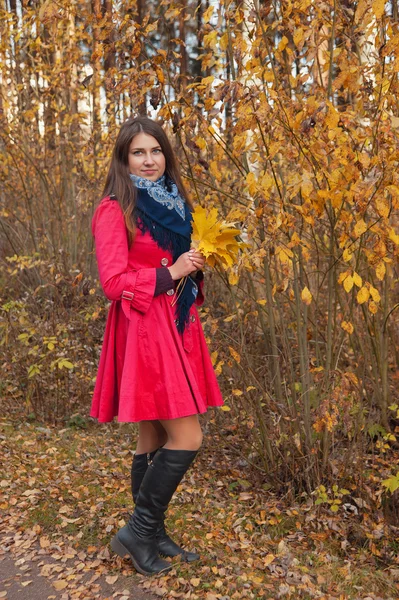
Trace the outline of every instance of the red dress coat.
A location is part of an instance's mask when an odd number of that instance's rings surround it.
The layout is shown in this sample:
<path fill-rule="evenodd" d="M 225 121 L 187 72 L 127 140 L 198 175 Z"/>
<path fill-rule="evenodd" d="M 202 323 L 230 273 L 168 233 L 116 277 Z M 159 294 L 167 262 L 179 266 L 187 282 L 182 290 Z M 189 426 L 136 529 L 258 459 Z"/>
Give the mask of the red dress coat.
<path fill-rule="evenodd" d="M 139 229 L 130 248 L 122 209 L 117 201 L 104 198 L 96 209 L 92 223 L 100 281 L 106 297 L 112 301 L 108 314 L 97 376 L 90 414 L 101 422 L 110 422 L 116 416 L 119 422 L 138 422 L 144 420 L 165 420 L 206 412 L 208 406 L 221 406 L 223 402 L 195 304 L 191 307 L 189 324 L 182 335 L 177 331 L 172 303 L 175 296 L 174 290 L 154 296 L 156 280 L 156 268 L 173 263 L 172 254 L 160 248 L 147 231 L 144 235 Z M 201 281 L 196 304 L 201 305 L 204 299 Z"/>

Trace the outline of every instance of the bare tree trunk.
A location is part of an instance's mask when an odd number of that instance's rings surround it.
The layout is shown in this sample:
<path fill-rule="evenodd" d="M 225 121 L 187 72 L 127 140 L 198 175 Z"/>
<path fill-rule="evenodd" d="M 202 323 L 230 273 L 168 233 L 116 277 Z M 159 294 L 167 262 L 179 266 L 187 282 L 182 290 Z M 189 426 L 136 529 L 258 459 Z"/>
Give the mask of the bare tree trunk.
<path fill-rule="evenodd" d="M 186 48 L 185 46 L 186 36 L 185 19 L 187 6 L 186 5 L 186 0 L 181 0 L 181 7 L 179 19 L 179 37 L 182 42 L 180 45 L 180 79 L 180 88 L 182 92 L 187 85 L 188 69 L 188 60 Z"/>
<path fill-rule="evenodd" d="M 105 41 L 105 46 L 106 54 L 104 62 L 105 76 L 106 109 L 106 111 L 109 128 L 115 127 L 115 111 L 114 82 L 114 74 L 116 63 L 114 39 L 113 14 L 113 9 L 112 0 L 105 0 L 104 7 L 109 34 Z"/>
<path fill-rule="evenodd" d="M 145 0 L 137 0 L 137 18 L 139 25 L 142 25 L 145 13 Z M 140 100 L 140 102 L 136 108 L 137 112 L 141 115 L 146 115 L 147 113 L 146 99 L 145 96 L 141 102 Z"/>

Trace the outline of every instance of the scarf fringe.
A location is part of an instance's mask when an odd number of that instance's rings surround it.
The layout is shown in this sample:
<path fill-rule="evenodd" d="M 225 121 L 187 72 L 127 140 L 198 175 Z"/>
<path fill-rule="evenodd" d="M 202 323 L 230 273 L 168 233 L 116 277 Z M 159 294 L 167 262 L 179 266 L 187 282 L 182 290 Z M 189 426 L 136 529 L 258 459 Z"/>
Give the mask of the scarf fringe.
<path fill-rule="evenodd" d="M 190 249 L 190 240 L 170 230 L 163 227 L 151 218 L 148 214 L 136 207 L 135 212 L 136 222 L 137 226 L 143 234 L 148 231 L 155 242 L 163 249 L 171 252 L 173 257 L 174 263 L 179 256 Z M 183 290 L 179 297 L 175 306 L 175 314 L 177 321 L 176 326 L 181 335 L 189 322 L 189 311 L 196 297 L 197 286 L 189 276 Z"/>
<path fill-rule="evenodd" d="M 183 333 L 185 328 L 188 324 L 190 315 L 189 314 L 190 309 L 193 303 L 193 297 L 195 300 L 196 294 L 193 293 L 194 285 L 196 289 L 197 287 L 189 276 L 183 290 L 176 304 L 175 313 L 177 320 L 177 328 L 179 333 Z"/>

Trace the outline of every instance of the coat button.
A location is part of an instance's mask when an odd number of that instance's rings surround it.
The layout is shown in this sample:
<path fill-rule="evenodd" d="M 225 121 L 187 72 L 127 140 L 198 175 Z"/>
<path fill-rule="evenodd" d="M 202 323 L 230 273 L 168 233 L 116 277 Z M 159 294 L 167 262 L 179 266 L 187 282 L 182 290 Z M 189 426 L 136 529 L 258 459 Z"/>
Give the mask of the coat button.
<path fill-rule="evenodd" d="M 195 315 L 191 315 L 190 318 L 191 322 L 195 322 L 196 320 L 196 319 Z"/>
<path fill-rule="evenodd" d="M 174 289 L 170 289 L 165 293 L 169 296 L 172 296 L 175 292 L 175 290 Z"/>
<path fill-rule="evenodd" d="M 162 258 L 161 261 L 160 260 L 162 266 L 167 266 L 169 264 L 169 260 L 165 257 L 166 258 Z"/>

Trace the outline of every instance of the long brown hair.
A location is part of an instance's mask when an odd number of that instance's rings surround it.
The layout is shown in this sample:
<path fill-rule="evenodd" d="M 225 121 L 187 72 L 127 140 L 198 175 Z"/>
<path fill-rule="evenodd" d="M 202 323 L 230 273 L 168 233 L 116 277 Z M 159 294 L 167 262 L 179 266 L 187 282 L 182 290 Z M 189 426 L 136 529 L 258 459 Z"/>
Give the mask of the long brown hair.
<path fill-rule="evenodd" d="M 175 182 L 180 194 L 185 200 L 189 207 L 193 210 L 193 205 L 187 194 L 179 172 L 176 158 L 169 140 L 161 124 L 147 117 L 141 116 L 130 118 L 122 124 L 114 146 L 111 161 L 104 188 L 102 198 L 114 194 L 119 202 L 124 213 L 126 225 L 129 233 L 129 243 L 133 241 L 136 230 L 133 213 L 136 203 L 137 192 L 130 179 L 128 161 L 130 145 L 134 137 L 140 133 L 144 133 L 153 136 L 159 143 L 165 158 L 165 173 Z"/>

